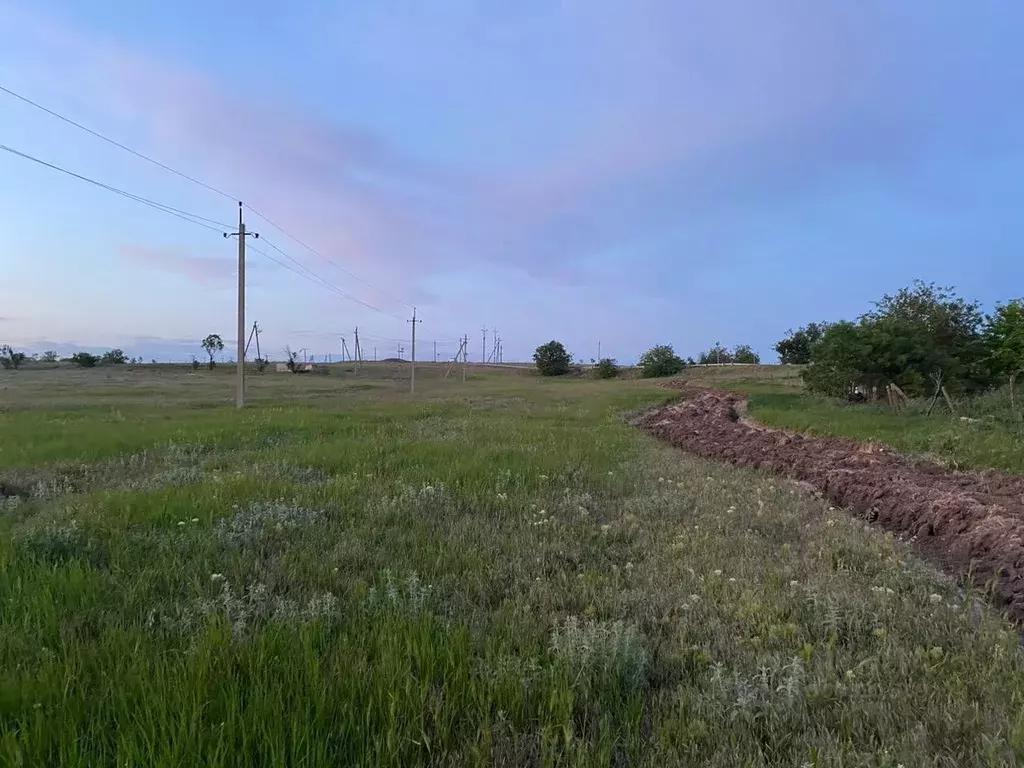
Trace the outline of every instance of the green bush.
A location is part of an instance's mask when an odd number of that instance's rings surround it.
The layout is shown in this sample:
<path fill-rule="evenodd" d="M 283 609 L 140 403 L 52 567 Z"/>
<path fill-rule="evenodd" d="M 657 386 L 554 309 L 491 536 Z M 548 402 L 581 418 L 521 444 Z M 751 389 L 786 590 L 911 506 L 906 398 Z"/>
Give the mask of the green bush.
<path fill-rule="evenodd" d="M 620 372 L 620 368 L 613 359 L 605 358 L 599 361 L 594 368 L 595 378 L 604 379 L 609 379 L 617 377 Z"/>
<path fill-rule="evenodd" d="M 648 378 L 661 377 L 675 375 L 682 371 L 685 366 L 684 362 L 674 351 L 672 345 L 659 345 L 648 350 L 640 357 L 639 364 L 643 377 Z"/>
<path fill-rule="evenodd" d="M 536 348 L 533 357 L 534 361 L 540 374 L 546 376 L 557 376 L 569 373 L 572 362 L 571 356 L 560 342 L 553 340 Z"/>
<path fill-rule="evenodd" d="M 69 361 L 80 367 L 87 368 L 95 367 L 99 361 L 100 358 L 87 352 L 77 352 L 69 358 Z"/>

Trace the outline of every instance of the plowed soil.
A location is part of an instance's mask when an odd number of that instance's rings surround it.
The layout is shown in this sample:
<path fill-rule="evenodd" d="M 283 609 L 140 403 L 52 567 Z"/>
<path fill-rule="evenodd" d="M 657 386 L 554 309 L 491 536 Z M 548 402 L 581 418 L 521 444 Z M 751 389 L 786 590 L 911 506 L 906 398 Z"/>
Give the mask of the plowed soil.
<path fill-rule="evenodd" d="M 995 597 L 1017 622 L 1024 622 L 1024 478 L 1006 476 L 993 472 L 978 473 L 954 472 L 899 456 L 885 447 L 837 438 L 814 437 L 767 428 L 747 421 L 745 398 L 725 391 L 685 388 L 685 399 L 644 415 L 641 427 L 678 447 L 701 456 L 757 468 L 808 483 L 837 505 L 852 509 L 893 532 L 912 537 L 924 556 L 964 578 L 968 573 L 981 585 L 995 578 Z"/>

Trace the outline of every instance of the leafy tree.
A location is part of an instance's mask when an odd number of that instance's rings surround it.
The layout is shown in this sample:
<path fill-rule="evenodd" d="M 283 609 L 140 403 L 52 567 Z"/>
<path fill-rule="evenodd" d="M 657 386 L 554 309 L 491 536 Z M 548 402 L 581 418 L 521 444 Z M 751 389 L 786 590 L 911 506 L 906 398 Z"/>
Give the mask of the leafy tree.
<path fill-rule="evenodd" d="M 10 345 L 0 346 L 0 368 L 17 370 L 27 358 L 24 352 L 15 352 Z"/>
<path fill-rule="evenodd" d="M 731 354 L 733 363 L 760 364 L 760 356 L 748 345 L 738 345 Z"/>
<path fill-rule="evenodd" d="M 77 352 L 69 358 L 69 361 L 82 368 L 90 368 L 96 366 L 100 359 L 99 357 L 86 352 Z"/>
<path fill-rule="evenodd" d="M 985 358 L 986 352 L 981 332 L 983 317 L 978 304 L 957 296 L 952 287 L 941 287 L 915 280 L 913 287 L 902 289 L 893 296 L 886 295 L 860 321 L 869 335 L 874 359 L 869 372 L 878 383 L 895 382 L 910 395 L 922 395 L 932 391 L 932 376 L 939 375 L 951 390 L 969 392 L 985 387 L 991 382 Z"/>
<path fill-rule="evenodd" d="M 119 364 L 123 364 L 127 362 L 127 358 L 123 350 L 116 348 L 103 353 L 100 359 L 100 364 L 104 365 Z"/>
<path fill-rule="evenodd" d="M 557 376 L 566 374 L 571 370 L 572 358 L 562 343 L 553 340 L 547 343 L 537 347 L 533 355 L 533 359 L 541 375 L 548 376 Z"/>
<path fill-rule="evenodd" d="M 638 362 L 643 378 L 649 378 L 669 376 L 678 374 L 685 367 L 685 363 L 674 351 L 672 345 L 657 345 L 644 352 Z"/>
<path fill-rule="evenodd" d="M 54 350 L 49 350 L 44 352 L 40 358 L 41 362 L 53 363 L 58 361 L 58 353 Z"/>
<path fill-rule="evenodd" d="M 995 313 L 987 318 L 984 331 L 984 338 L 990 369 L 998 377 L 1014 377 L 1024 371 L 1024 299 L 1016 299 L 1002 305 L 997 305 Z"/>
<path fill-rule="evenodd" d="M 620 368 L 613 359 L 608 358 L 604 358 L 597 363 L 594 369 L 596 377 L 600 379 L 609 379 L 617 377 L 620 372 Z"/>
<path fill-rule="evenodd" d="M 809 391 L 837 397 L 849 395 L 858 384 L 869 384 L 872 355 L 871 341 L 863 326 L 847 321 L 831 324 L 825 331 L 821 339 L 812 346 L 812 362 L 801 374 Z"/>
<path fill-rule="evenodd" d="M 828 323 L 817 323 L 813 322 L 795 331 L 790 329 L 786 338 L 779 341 L 774 345 L 774 349 L 779 355 L 781 364 L 808 364 L 811 360 L 811 347 L 822 338 L 829 325 Z"/>
<path fill-rule="evenodd" d="M 918 281 L 893 295 L 887 295 L 856 323 L 839 323 L 827 329 L 821 340 L 811 346 L 811 367 L 805 373 L 805 380 L 811 390 L 835 394 L 848 393 L 855 385 L 874 386 L 896 383 L 910 396 L 929 395 L 934 387 L 934 378 L 940 376 L 950 391 L 971 392 L 987 386 L 992 379 L 981 329 L 983 320 L 978 304 L 958 297 L 953 290 Z"/>
<path fill-rule="evenodd" d="M 704 352 L 699 355 L 699 362 L 701 365 L 720 364 L 726 364 L 735 362 L 734 358 L 731 352 L 717 344 L 716 346 Z"/>
<path fill-rule="evenodd" d="M 224 345 L 222 338 L 219 334 L 209 334 L 202 342 L 202 346 L 208 355 L 209 359 L 208 366 L 209 370 L 214 370 L 215 364 L 214 355 L 218 352 L 223 351 Z"/>

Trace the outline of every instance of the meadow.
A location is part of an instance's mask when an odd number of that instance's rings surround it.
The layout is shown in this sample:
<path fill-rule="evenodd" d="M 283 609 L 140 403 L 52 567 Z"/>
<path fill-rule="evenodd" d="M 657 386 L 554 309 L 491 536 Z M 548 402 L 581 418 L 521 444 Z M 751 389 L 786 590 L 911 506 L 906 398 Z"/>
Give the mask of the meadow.
<path fill-rule="evenodd" d="M 1014 765 L 1024 759 L 1024 673 L 1018 632 L 973 595 L 917 559 L 906 545 L 779 479 L 686 456 L 631 427 L 627 415 L 675 396 L 651 382 L 540 378 L 495 370 L 443 378 L 444 366 L 423 366 L 411 397 L 404 367 L 380 365 L 324 375 L 253 374 L 248 408 L 234 409 L 231 373 L 156 366 L 0 371 L 0 764 L 33 766 L 499 765 L 920 766 Z"/>

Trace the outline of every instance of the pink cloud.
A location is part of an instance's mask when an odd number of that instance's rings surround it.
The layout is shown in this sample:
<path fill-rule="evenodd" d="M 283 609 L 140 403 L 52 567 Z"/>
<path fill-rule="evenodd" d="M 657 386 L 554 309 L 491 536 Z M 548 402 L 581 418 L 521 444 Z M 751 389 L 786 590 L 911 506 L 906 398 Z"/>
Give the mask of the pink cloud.
<path fill-rule="evenodd" d="M 217 287 L 226 287 L 234 284 L 237 267 L 235 260 L 223 258 L 192 256 L 170 248 L 154 248 L 137 245 L 124 245 L 119 250 L 119 256 L 129 262 L 171 273 L 201 285 Z"/>

